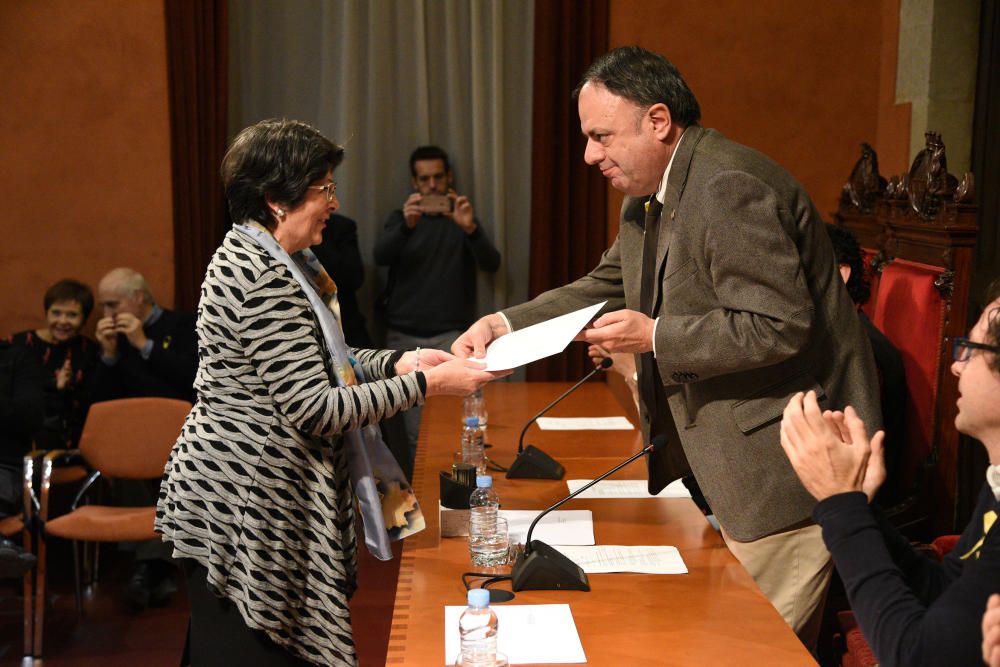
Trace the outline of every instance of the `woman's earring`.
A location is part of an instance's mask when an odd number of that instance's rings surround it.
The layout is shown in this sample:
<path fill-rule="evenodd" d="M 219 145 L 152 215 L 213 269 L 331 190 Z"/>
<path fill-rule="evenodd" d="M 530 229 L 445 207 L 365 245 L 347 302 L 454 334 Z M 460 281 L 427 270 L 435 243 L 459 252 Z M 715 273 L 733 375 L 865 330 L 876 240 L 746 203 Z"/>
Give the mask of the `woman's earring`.
<path fill-rule="evenodd" d="M 279 218 L 283 218 L 285 215 L 284 209 L 280 208 L 280 207 L 275 210 L 276 214 Z"/>

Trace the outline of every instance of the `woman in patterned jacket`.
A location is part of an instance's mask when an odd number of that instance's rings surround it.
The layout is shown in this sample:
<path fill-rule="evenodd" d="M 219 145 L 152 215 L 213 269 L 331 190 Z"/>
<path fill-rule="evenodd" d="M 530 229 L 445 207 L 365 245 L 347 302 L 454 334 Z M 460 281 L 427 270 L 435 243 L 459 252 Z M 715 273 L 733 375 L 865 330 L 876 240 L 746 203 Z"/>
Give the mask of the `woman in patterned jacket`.
<path fill-rule="evenodd" d="M 365 543 L 378 558 L 390 558 L 388 540 L 419 530 L 423 524 L 415 499 L 378 436 L 377 422 L 437 394 L 466 395 L 496 377 L 477 364 L 434 350 L 396 351 L 347 348 L 340 327 L 335 284 L 308 249 L 320 241 L 325 222 L 338 206 L 332 174 L 344 152 L 309 125 L 293 121 L 264 121 L 241 131 L 228 150 L 221 169 L 233 226 L 212 259 L 203 282 L 198 315 L 199 367 L 195 382 L 197 399 L 165 468 L 156 525 L 187 573 L 192 610 L 185 658 L 198 667 L 221 665 L 356 665 L 348 602 L 356 587 L 355 494 L 364 520 Z M 382 516 L 402 521 L 385 527 Z"/>

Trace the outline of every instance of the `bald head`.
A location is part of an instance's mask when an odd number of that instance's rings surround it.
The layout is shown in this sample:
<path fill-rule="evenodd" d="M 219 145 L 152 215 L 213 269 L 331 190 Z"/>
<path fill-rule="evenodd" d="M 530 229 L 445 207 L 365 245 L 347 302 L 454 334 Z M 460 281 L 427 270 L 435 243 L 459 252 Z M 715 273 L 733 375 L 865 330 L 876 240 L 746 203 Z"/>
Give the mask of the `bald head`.
<path fill-rule="evenodd" d="M 130 313 L 141 320 L 145 319 L 155 302 L 152 294 L 145 280 L 141 274 L 130 268 L 121 267 L 110 270 L 100 281 L 98 287 L 98 300 L 103 310 L 104 317 L 112 317 L 119 313 Z"/>

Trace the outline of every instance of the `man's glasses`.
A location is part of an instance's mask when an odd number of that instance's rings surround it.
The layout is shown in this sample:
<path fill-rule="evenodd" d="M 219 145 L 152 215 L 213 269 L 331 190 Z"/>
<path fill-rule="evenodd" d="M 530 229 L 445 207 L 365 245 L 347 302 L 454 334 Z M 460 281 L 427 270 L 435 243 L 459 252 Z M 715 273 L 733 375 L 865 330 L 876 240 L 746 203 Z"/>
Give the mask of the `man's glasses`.
<path fill-rule="evenodd" d="M 315 189 L 319 190 L 324 191 L 328 203 L 333 200 L 336 194 L 336 183 L 331 181 L 331 182 L 321 186 L 308 186 L 309 189 Z"/>
<path fill-rule="evenodd" d="M 990 351 L 1000 355 L 1000 346 L 991 345 L 973 342 L 964 337 L 955 337 L 953 340 L 953 360 L 959 362 L 966 362 L 971 358 L 973 350 L 983 350 Z"/>

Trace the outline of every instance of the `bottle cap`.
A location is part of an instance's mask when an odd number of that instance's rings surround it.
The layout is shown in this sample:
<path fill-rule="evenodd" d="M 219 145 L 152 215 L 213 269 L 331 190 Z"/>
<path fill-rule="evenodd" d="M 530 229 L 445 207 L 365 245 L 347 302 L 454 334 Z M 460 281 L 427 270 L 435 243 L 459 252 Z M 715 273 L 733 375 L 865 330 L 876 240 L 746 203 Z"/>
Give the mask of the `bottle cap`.
<path fill-rule="evenodd" d="M 465 418 L 465 425 L 471 427 L 478 427 L 479 423 L 479 418 L 476 416 L 470 416 Z"/>
<path fill-rule="evenodd" d="M 489 606 L 490 595 L 489 590 L 482 588 L 475 588 L 468 591 L 467 599 L 469 607 L 475 607 L 480 608 Z"/>
<path fill-rule="evenodd" d="M 491 488 L 493 483 L 492 476 L 488 475 L 476 475 L 476 484 L 477 488 Z"/>

